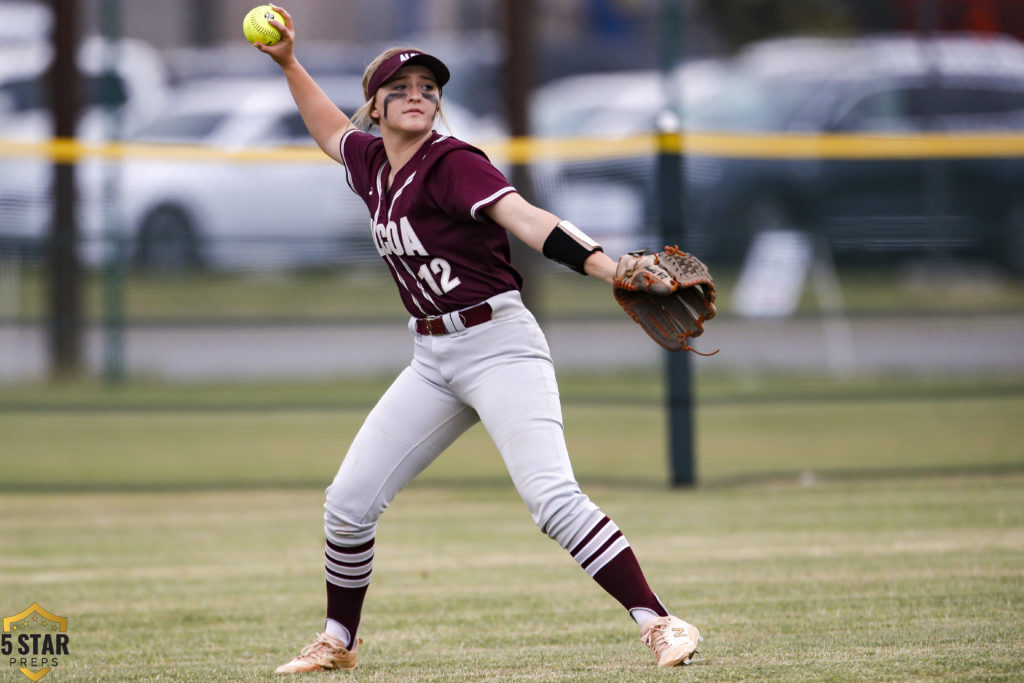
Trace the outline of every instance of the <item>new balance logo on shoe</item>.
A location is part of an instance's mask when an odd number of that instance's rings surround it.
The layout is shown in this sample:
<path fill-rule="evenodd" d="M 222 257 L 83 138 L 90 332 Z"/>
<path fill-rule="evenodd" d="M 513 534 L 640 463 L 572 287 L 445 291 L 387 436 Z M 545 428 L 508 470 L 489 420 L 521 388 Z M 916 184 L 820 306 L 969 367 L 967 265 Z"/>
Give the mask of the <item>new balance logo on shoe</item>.
<path fill-rule="evenodd" d="M 696 627 L 672 615 L 651 620 L 641 629 L 641 639 L 653 652 L 660 667 L 670 667 L 682 664 L 689 664 L 697 652 L 698 644 L 703 640 Z"/>

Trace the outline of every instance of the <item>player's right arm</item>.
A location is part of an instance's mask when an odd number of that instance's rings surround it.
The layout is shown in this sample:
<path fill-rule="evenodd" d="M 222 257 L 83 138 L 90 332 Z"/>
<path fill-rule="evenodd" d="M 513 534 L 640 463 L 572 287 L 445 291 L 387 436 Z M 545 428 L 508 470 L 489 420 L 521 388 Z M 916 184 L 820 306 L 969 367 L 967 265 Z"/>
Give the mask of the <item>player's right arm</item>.
<path fill-rule="evenodd" d="M 290 14 L 282 8 L 274 5 L 273 9 L 285 19 L 284 26 L 276 21 L 269 22 L 281 32 L 281 41 L 271 46 L 260 43 L 253 43 L 258 49 L 271 57 L 281 68 L 285 76 L 290 90 L 307 130 L 324 153 L 340 163 L 344 163 L 340 151 L 340 140 L 345 133 L 354 127 L 349 119 L 323 91 L 294 55 L 294 29 Z"/>

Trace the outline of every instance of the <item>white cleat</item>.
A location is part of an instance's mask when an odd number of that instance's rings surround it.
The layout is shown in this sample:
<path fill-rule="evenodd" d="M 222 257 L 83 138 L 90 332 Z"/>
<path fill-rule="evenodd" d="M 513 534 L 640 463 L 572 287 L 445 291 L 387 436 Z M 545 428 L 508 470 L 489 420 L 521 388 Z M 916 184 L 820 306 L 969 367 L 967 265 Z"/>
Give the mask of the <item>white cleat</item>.
<path fill-rule="evenodd" d="M 303 649 L 298 657 L 276 669 L 274 673 L 297 673 L 341 669 L 354 669 L 357 665 L 357 652 L 358 642 L 351 650 L 347 649 L 342 641 L 327 634 L 318 634 L 318 639 Z"/>
<path fill-rule="evenodd" d="M 641 630 L 641 640 L 652 649 L 660 667 L 670 667 L 691 662 L 699 644 L 703 639 L 696 627 L 672 615 L 665 617 L 659 617 L 648 622 Z"/>

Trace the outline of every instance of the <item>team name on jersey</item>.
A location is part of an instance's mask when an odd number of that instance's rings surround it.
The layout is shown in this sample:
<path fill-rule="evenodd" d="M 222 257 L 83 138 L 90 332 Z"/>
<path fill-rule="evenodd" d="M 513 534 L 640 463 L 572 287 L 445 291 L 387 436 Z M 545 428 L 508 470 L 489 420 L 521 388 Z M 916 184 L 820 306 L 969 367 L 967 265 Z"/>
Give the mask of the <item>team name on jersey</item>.
<path fill-rule="evenodd" d="M 376 248 L 382 257 L 395 256 L 429 255 L 413 229 L 407 217 L 401 217 L 398 222 L 390 221 L 386 224 L 373 224 L 373 235 Z M 406 265 L 404 269 L 437 296 L 443 296 L 461 284 L 460 278 L 453 274 L 451 265 L 445 258 L 433 258 L 427 263 L 422 263 L 415 273 Z M 398 274 L 400 270 L 392 266 Z"/>
<path fill-rule="evenodd" d="M 373 224 L 373 235 L 375 246 L 382 257 L 393 255 L 401 256 L 406 255 L 416 255 L 427 256 L 428 253 L 418 238 L 407 217 L 402 216 L 398 222 L 390 221 L 386 224 Z"/>

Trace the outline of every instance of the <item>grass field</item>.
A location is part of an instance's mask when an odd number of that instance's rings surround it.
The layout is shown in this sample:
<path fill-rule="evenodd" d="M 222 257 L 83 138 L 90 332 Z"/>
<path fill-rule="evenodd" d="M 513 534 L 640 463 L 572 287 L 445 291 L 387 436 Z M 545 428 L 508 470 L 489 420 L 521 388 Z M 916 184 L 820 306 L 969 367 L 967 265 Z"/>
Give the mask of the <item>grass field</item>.
<path fill-rule="evenodd" d="M 859 380 L 840 384 L 809 379 L 701 380 L 696 424 L 701 486 L 683 491 L 667 488 L 662 397 L 620 377 L 566 378 L 562 379 L 568 439 L 581 485 L 626 532 L 656 591 L 681 616 L 699 625 L 707 639 L 697 665 L 659 671 L 624 612 L 533 526 L 484 431 L 474 428 L 395 501 L 380 525 L 374 574 L 361 629 L 363 658 L 357 672 L 322 675 L 323 680 L 395 681 L 558 680 L 603 681 L 694 680 L 1020 680 L 1024 667 L 1024 456 L 1024 378 Z M 0 389 L 0 614 L 10 615 L 35 602 L 69 619 L 70 651 L 46 681 L 265 681 L 323 626 L 321 495 L 380 382 L 350 383 L 200 387 L 130 385 L 117 392 L 88 386 Z M 22 679 L 6 658 L 0 660 L 0 680 Z"/>

